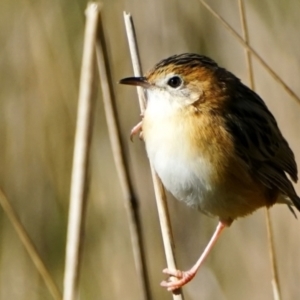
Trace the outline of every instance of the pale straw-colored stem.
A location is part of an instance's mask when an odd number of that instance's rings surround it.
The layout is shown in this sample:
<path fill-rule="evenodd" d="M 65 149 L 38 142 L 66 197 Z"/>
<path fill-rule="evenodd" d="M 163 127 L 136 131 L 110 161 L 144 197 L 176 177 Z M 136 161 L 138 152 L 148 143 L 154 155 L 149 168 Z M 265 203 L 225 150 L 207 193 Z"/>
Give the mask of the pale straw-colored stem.
<path fill-rule="evenodd" d="M 278 272 L 278 267 L 277 267 L 275 251 L 272 227 L 271 217 L 268 208 L 265 208 L 265 213 L 266 223 L 268 238 L 268 245 L 271 265 L 272 273 L 272 287 L 274 300 L 281 300 L 280 293 L 280 288 Z M 242 29 L 243 33 L 243 37 L 246 43 L 249 44 L 249 40 L 248 33 L 247 23 L 244 6 L 244 0 L 238 0 Z M 249 50 L 245 49 L 246 60 L 247 64 L 249 80 L 249 84 L 251 89 L 255 90 L 254 86 L 253 67 L 251 60 L 251 54 Z"/>
<path fill-rule="evenodd" d="M 241 22 L 242 31 L 244 40 L 248 45 L 249 43 L 249 39 L 247 21 L 245 12 L 244 1 L 242 0 L 238 0 L 239 5 L 239 9 Z M 247 67 L 248 73 L 249 85 L 253 90 L 255 89 L 254 82 L 253 68 L 252 64 L 251 53 L 249 50 L 250 49 L 244 48 L 245 52 Z"/>
<path fill-rule="evenodd" d="M 131 241 L 133 252 L 135 265 L 141 289 L 141 295 L 138 299 L 145 300 L 150 300 L 151 298 L 145 260 L 145 255 L 142 240 L 141 226 L 138 208 L 138 203 L 133 191 L 132 183 L 130 179 L 128 167 L 127 167 L 121 143 L 120 132 L 118 124 L 114 104 L 114 97 L 109 69 L 107 51 L 100 14 L 98 31 L 96 43 L 96 55 L 100 79 L 100 83 L 103 97 L 104 108 L 113 155 L 124 198 L 124 205 L 126 210 L 129 226 Z"/>
<path fill-rule="evenodd" d="M 73 160 L 73 167 L 71 181 L 70 203 L 67 235 L 66 258 L 64 280 L 64 289 L 63 300 L 73 300 L 78 299 L 78 284 L 79 274 L 80 256 L 82 248 L 82 239 L 83 233 L 86 202 L 87 180 L 88 159 L 89 155 L 90 143 L 92 131 L 93 100 L 95 65 L 95 44 L 100 7 L 98 3 L 89 3 L 86 10 L 86 22 L 84 38 L 83 53 L 80 82 L 77 118 Z"/>
<path fill-rule="evenodd" d="M 243 48 L 244 47 L 251 52 L 251 53 L 267 71 L 273 78 L 276 82 L 280 84 L 289 95 L 300 104 L 300 100 L 299 96 L 296 95 L 280 77 L 265 61 L 243 38 L 230 26 L 227 22 L 204 1 L 202 0 L 198 0 L 215 18 L 219 20 L 224 27 L 242 44 Z"/>
<path fill-rule="evenodd" d="M 52 296 L 56 300 L 61 300 L 62 298 L 61 294 L 58 288 L 49 272 L 37 251 L 25 228 L 24 228 L 19 219 L 17 214 L 7 198 L 0 188 L 0 203 L 6 215 L 9 219 L 11 223 L 16 231 L 22 243 L 23 244 L 41 277 L 44 281 L 48 289 Z"/>
<path fill-rule="evenodd" d="M 174 253 L 174 246 L 169 215 L 167 207 L 167 202 L 165 192 L 162 184 L 160 180 L 151 165 L 151 170 L 153 182 L 156 201 L 160 223 L 164 247 L 167 263 L 168 268 L 176 270 L 176 267 Z M 134 73 L 135 76 L 142 76 L 142 70 L 139 57 L 137 44 L 134 27 L 133 21 L 131 15 L 125 12 L 124 13 L 124 18 L 126 30 Z M 143 112 L 145 108 L 145 102 L 146 96 L 144 91 L 141 87 L 137 87 L 138 91 L 139 101 L 141 112 Z M 181 288 L 180 290 L 174 291 L 172 295 L 174 300 L 179 300 L 183 299 L 183 294 Z"/>
<path fill-rule="evenodd" d="M 265 211 L 268 240 L 269 252 L 271 266 L 272 276 L 272 281 L 271 281 L 273 293 L 273 299 L 276 300 L 280 300 L 282 299 L 281 294 L 280 284 L 279 280 L 279 276 L 276 258 L 276 254 L 274 242 L 274 235 L 272 229 L 272 225 L 270 213 L 268 208 L 266 208 Z"/>

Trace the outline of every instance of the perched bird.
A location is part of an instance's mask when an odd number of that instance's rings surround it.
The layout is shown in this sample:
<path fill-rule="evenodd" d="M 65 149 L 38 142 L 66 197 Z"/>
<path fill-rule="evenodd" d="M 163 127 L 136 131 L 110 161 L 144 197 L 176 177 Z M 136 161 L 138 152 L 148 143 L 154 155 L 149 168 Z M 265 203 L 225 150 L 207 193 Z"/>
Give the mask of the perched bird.
<path fill-rule="evenodd" d="M 193 278 L 223 230 L 236 219 L 250 214 L 261 207 L 269 207 L 276 203 L 286 203 L 292 211 L 292 205 L 300 211 L 300 201 L 290 180 L 297 182 L 297 167 L 293 153 L 278 127 L 276 120 L 263 101 L 258 95 L 242 83 L 238 78 L 211 59 L 202 55 L 186 53 L 172 56 L 159 62 L 145 77 L 131 77 L 123 79 L 119 83 L 144 87 L 147 91 L 147 104 L 142 121 L 131 133 L 134 134 L 141 130 L 149 159 L 165 187 L 178 199 L 208 215 L 219 217 L 219 222 L 215 232 L 203 253 L 193 267 L 187 271 L 164 269 L 164 273 L 177 277 L 178 281 L 164 281 L 161 285 L 172 291 L 182 286 Z"/>

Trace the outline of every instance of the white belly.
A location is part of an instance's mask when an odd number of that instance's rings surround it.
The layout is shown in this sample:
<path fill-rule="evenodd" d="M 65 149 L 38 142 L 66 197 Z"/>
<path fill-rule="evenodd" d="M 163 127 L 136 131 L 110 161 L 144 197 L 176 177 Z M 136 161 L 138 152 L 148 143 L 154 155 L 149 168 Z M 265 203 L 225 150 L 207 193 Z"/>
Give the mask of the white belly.
<path fill-rule="evenodd" d="M 169 105 L 164 102 L 160 105 L 149 102 L 143 122 L 143 135 L 145 140 L 147 153 L 150 161 L 168 191 L 169 191 L 179 200 L 185 201 L 189 205 L 199 208 L 204 211 L 209 211 L 208 207 L 211 199 L 214 197 L 211 185 L 212 166 L 209 161 L 193 148 L 187 139 L 188 124 L 178 122 L 176 108 L 164 107 L 163 105 Z"/>
<path fill-rule="evenodd" d="M 211 166 L 203 159 L 199 156 L 193 159 L 188 159 L 184 151 L 170 151 L 168 145 L 162 145 L 161 142 L 159 147 L 157 150 L 151 142 L 146 144 L 148 156 L 155 170 L 161 179 L 166 189 L 172 193 L 177 199 L 185 202 L 191 206 L 201 208 L 204 210 L 205 202 L 208 201 L 212 193 L 210 181 Z"/>

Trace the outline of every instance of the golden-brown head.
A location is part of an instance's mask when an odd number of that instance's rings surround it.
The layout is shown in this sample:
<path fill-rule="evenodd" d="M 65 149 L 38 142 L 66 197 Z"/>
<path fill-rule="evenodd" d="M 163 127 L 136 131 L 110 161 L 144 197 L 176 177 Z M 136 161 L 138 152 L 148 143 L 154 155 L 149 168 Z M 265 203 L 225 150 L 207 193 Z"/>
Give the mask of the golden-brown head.
<path fill-rule="evenodd" d="M 297 168 L 293 153 L 281 133 L 273 116 L 259 96 L 241 83 L 239 79 L 225 69 L 220 67 L 210 58 L 200 55 L 188 54 L 175 55 L 161 61 L 143 77 L 122 79 L 120 83 L 142 86 L 147 90 L 148 101 L 143 122 L 143 133 L 149 158 L 166 187 L 176 197 L 198 207 L 205 212 L 216 215 L 223 219 L 231 220 L 249 213 L 262 206 L 269 206 L 277 202 L 293 204 L 300 210 L 300 201 L 286 173 L 297 182 Z"/>
<path fill-rule="evenodd" d="M 195 54 L 187 54 L 175 55 L 161 61 L 143 77 L 138 78 L 134 77 L 122 79 L 119 83 L 126 84 L 137 85 L 146 88 L 149 92 L 156 91 L 162 94 L 164 98 L 168 99 L 182 107 L 190 105 L 196 102 L 205 106 L 206 102 L 210 101 L 209 105 L 211 109 L 215 105 L 214 101 L 217 97 L 219 103 L 221 95 L 226 95 L 226 85 L 219 79 L 225 79 L 228 72 L 224 69 L 219 67 L 214 61 L 207 57 Z"/>

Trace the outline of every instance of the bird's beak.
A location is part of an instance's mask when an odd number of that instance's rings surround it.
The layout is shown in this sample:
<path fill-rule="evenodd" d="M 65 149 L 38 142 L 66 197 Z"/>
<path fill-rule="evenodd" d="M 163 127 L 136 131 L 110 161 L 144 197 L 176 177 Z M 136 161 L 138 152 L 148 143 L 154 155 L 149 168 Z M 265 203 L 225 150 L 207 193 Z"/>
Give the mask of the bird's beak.
<path fill-rule="evenodd" d="M 150 87 L 151 86 L 150 84 L 145 77 L 127 77 L 129 78 L 124 78 L 119 81 L 120 84 L 125 84 L 129 85 L 140 86 L 146 89 Z"/>

